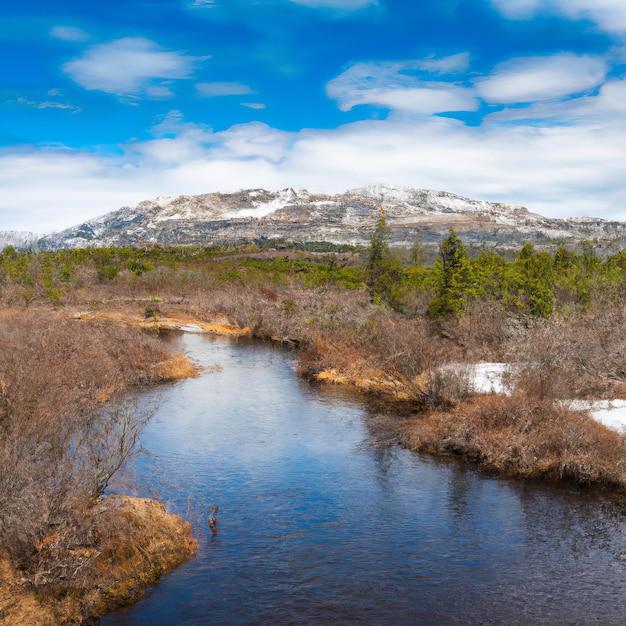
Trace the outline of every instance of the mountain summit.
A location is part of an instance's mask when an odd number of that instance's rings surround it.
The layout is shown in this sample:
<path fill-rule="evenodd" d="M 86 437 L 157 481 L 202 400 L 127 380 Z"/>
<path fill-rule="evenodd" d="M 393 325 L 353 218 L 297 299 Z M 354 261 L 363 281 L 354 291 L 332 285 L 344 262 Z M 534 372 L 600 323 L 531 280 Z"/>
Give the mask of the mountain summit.
<path fill-rule="evenodd" d="M 575 242 L 585 239 L 615 239 L 626 234 L 626 224 L 595 218 L 550 219 L 530 212 L 525 208 L 508 204 L 473 200 L 446 192 L 376 185 L 331 196 L 290 189 L 274 192 L 261 189 L 245 190 L 234 193 L 213 193 L 191 196 L 163 197 L 141 202 L 133 208 L 126 207 L 39 240 L 39 248 L 46 249 L 89 247 L 164 245 L 223 245 L 272 240 L 296 242 L 328 242 L 338 244 L 366 245 L 383 209 L 392 234 L 392 245 L 411 245 L 418 235 L 422 243 L 436 243 L 452 226 L 466 243 L 492 247 L 517 248 L 527 241 L 536 245 Z"/>

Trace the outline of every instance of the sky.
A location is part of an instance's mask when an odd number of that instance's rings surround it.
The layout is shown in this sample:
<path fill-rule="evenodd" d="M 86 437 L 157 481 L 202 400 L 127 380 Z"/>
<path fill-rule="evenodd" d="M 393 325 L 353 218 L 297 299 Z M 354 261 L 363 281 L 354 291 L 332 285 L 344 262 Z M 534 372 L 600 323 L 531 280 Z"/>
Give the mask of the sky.
<path fill-rule="evenodd" d="M 332 194 L 367 185 L 382 184 L 447 191 L 472 198 L 517 204 L 549 217 L 593 216 L 626 221 L 626 2 L 622 0 L 111 0 L 99 3 L 81 0 L 23 0 L 0 5 L 0 230 L 55 231 L 137 202 L 157 197 L 262 188 L 274 191 L 289 187 Z"/>

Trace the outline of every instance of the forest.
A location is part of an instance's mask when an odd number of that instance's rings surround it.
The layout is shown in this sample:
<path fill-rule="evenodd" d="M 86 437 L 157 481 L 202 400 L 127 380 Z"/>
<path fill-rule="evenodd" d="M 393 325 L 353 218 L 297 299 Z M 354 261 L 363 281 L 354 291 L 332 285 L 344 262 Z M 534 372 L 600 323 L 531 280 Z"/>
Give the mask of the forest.
<path fill-rule="evenodd" d="M 263 241 L 237 247 L 161 247 L 16 252 L 11 246 L 0 253 L 0 550 L 3 579 L 20 578 L 34 603 L 48 610 L 50 622 L 80 623 L 136 600 L 142 588 L 195 551 L 188 524 L 152 510 L 140 532 L 127 502 L 109 497 L 111 480 L 137 450 L 141 428 L 151 416 L 133 401 L 140 390 L 196 373 L 183 356 L 168 354 L 159 337 L 167 320 L 215 322 L 297 351 L 299 374 L 317 384 L 345 384 L 371 402 L 372 409 L 389 415 L 380 437 L 425 453 L 462 457 L 504 476 L 534 480 L 567 481 L 620 498 L 626 486 L 625 437 L 595 422 L 587 412 L 569 408 L 568 401 L 584 398 L 617 398 L 626 394 L 626 251 L 600 258 L 591 242 L 539 250 L 528 244 L 516 252 L 468 249 L 451 228 L 429 263 L 418 239 L 410 249 L 389 246 L 390 232 L 382 216 L 367 248 Z M 472 365 L 482 361 L 509 363 L 509 394 L 474 394 L 469 379 Z M 152 531 L 164 542 L 171 547 L 157 559 L 148 545 Z M 0 595 L 0 621 L 7 606 Z M 104 577 L 117 566 L 112 581 Z"/>

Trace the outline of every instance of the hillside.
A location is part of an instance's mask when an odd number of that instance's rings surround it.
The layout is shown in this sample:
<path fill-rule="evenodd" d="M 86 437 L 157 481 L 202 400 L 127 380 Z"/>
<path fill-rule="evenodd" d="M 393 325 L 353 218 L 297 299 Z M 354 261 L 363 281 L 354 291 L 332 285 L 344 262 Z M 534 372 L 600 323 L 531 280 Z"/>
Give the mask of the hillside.
<path fill-rule="evenodd" d="M 540 246 L 546 244 L 573 244 L 582 240 L 602 240 L 605 245 L 625 235 L 626 224 L 595 218 L 550 219 L 533 213 L 520 206 L 469 199 L 446 192 L 378 185 L 356 189 L 332 196 L 287 189 L 275 192 L 258 189 L 241 191 L 229 194 L 211 193 L 194 196 L 162 197 L 141 202 L 136 207 L 125 207 L 39 240 L 39 249 L 90 247 L 161 245 L 223 245 L 274 240 L 297 242 L 325 241 L 337 244 L 366 245 L 380 215 L 380 206 L 384 208 L 388 227 L 392 229 L 392 244 L 410 246 L 418 235 L 423 244 L 438 243 L 450 227 L 454 227 L 465 243 L 497 248 L 517 248 L 527 241 Z"/>

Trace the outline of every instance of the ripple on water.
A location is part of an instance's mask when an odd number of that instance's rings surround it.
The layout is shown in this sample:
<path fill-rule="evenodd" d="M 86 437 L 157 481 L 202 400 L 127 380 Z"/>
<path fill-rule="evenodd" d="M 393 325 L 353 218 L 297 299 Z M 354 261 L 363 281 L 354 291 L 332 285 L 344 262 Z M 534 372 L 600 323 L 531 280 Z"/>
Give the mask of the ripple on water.
<path fill-rule="evenodd" d="M 255 342 L 213 339 L 196 334 L 176 339 L 196 363 L 222 366 L 222 371 L 181 382 L 160 393 L 158 411 L 141 438 L 152 457 L 138 457 L 135 468 L 138 481 L 156 489 L 172 509 L 192 512 L 206 531 L 197 557 L 168 576 L 135 608 L 104 618 L 103 624 L 467 624 L 621 624 L 626 606 L 626 541 L 623 509 L 589 493 L 497 480 L 458 464 L 420 456 L 397 447 L 372 444 L 364 407 L 342 389 L 321 390 L 298 381 L 293 371 L 293 354 Z M 205 520 L 211 505 L 219 505 L 218 533 L 212 539 Z"/>

